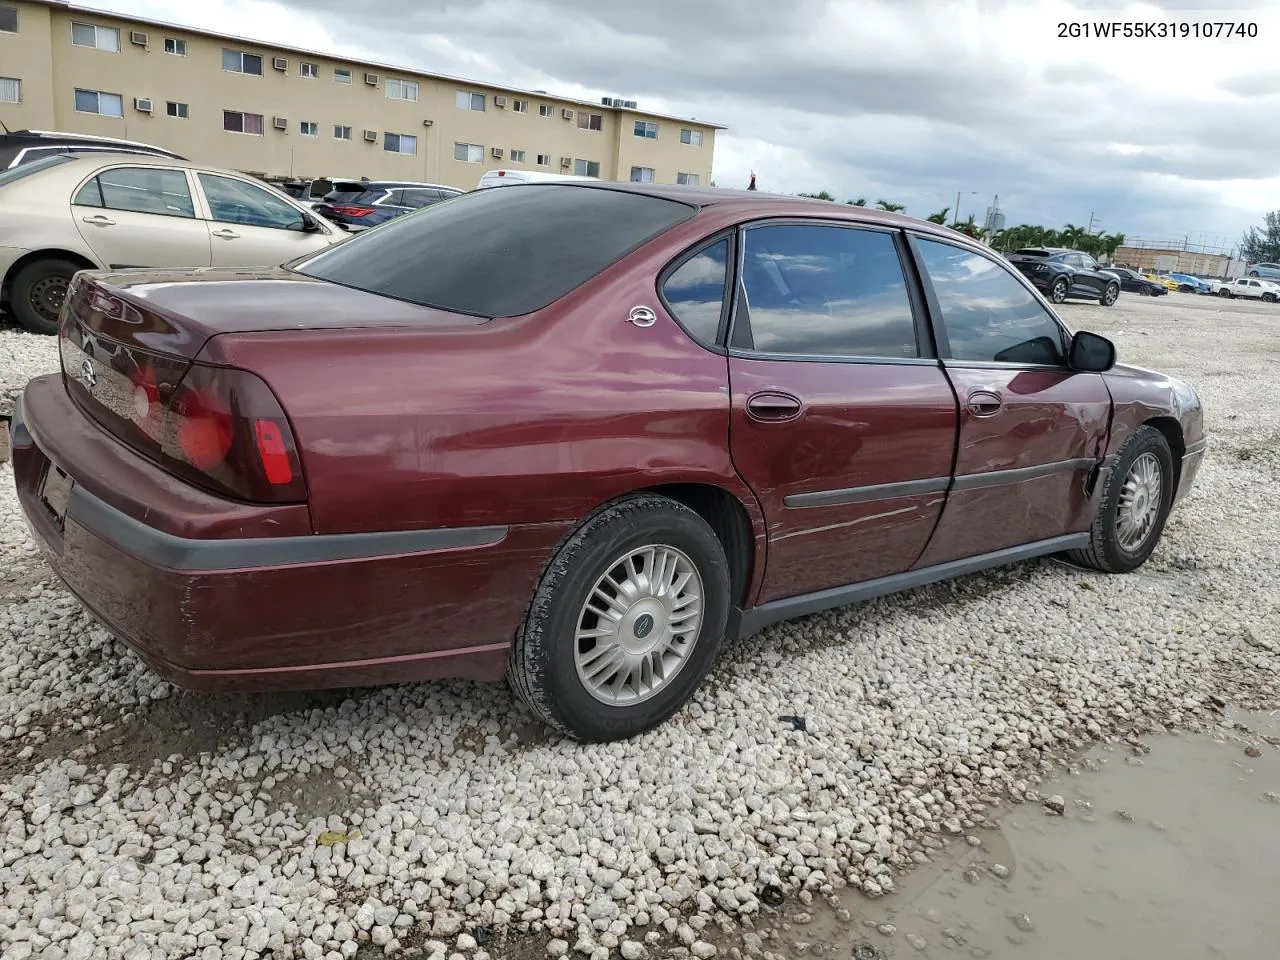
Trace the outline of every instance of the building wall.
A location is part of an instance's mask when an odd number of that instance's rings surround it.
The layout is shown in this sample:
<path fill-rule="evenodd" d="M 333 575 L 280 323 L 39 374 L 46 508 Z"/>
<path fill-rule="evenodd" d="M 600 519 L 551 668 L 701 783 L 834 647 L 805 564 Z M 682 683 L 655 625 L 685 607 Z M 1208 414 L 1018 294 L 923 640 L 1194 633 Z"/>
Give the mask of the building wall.
<path fill-rule="evenodd" d="M 1140 270 L 1156 270 L 1167 269 L 1171 272 L 1181 272 L 1197 276 L 1216 277 L 1228 277 L 1232 262 L 1227 255 L 1205 254 L 1175 249 L 1139 248 L 1120 246 L 1111 259 L 1114 263 Z"/>
<path fill-rule="evenodd" d="M 573 173 L 576 161 L 598 162 L 602 179 L 629 180 L 632 166 L 652 168 L 655 182 L 674 183 L 680 173 L 696 175 L 704 186 L 710 179 L 716 126 L 498 87 L 364 65 L 358 62 L 233 40 L 123 17 L 21 0 L 0 0 L 19 8 L 20 33 L 0 35 L 0 77 L 17 73 L 24 83 L 22 105 L 0 104 L 0 118 L 11 128 L 51 129 L 144 141 L 165 147 L 199 162 L 274 176 L 333 176 L 423 180 L 471 189 L 484 171 L 501 167 Z M 121 95 L 125 107 L 122 119 L 77 111 L 76 88 Z M 73 22 L 120 29 L 119 53 L 72 44 Z M 263 57 L 261 77 L 223 70 L 223 48 Z M 224 131 L 224 110 L 262 115 L 264 128 L 261 136 Z M 387 97 L 387 80 L 412 80 L 418 85 L 416 102 Z M 416 137 L 416 152 L 410 156 L 384 149 L 386 133 Z M 484 95 L 485 110 L 459 109 L 459 91 Z M 480 145 L 480 161 L 454 159 L 456 143 Z M 658 123 L 657 140 L 634 136 L 636 119 Z M 600 116 L 599 130 L 579 129 L 579 112 Z M 701 147 L 680 143 L 682 128 L 702 133 Z M 165 38 L 185 41 L 185 57 L 165 52 Z M 167 102 L 186 104 L 187 119 L 167 116 Z M 147 47 L 130 43 L 130 30 L 146 32 Z M 351 127 L 351 140 L 335 139 L 335 124 Z M 134 108 L 135 97 L 153 101 L 150 115 Z M 317 64 L 315 80 L 301 75 L 302 62 Z M 334 82 L 337 68 L 351 71 L 351 84 Z M 303 121 L 318 124 L 317 136 L 302 135 Z M 286 58 L 286 70 L 273 69 L 274 57 Z M 365 73 L 377 73 L 377 86 L 364 83 Z M 287 120 L 287 130 L 274 129 L 275 117 Z M 524 150 L 524 162 L 512 159 L 512 150 Z M 377 133 L 374 143 L 364 139 L 366 129 Z M 527 113 L 515 110 L 517 100 L 527 103 Z M 563 110 L 573 110 L 573 120 L 563 119 Z M 544 166 L 537 163 L 539 153 L 550 159 Z"/>

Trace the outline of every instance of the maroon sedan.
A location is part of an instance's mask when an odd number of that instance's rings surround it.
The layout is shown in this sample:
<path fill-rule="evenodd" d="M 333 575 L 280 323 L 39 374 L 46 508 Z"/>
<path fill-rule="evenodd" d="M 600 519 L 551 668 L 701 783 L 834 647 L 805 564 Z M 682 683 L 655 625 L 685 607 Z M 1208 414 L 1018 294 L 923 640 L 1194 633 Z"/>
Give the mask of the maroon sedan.
<path fill-rule="evenodd" d="M 1161 374 L 1117 365 L 1110 341 L 1067 329 L 1024 277 L 977 242 L 942 227 L 864 208 L 743 192 L 597 183 L 550 183 L 471 193 L 433 206 L 282 269 L 77 275 L 60 319 L 61 373 L 30 382 L 12 428 L 16 480 L 25 515 L 54 568 L 86 606 L 169 680 L 198 690 L 330 687 L 447 677 L 509 680 L 539 717 L 580 739 L 624 738 L 659 724 L 685 702 L 708 671 L 721 642 L 784 619 L 1034 556 L 1065 553 L 1106 572 L 1133 571 L 1153 552 L 1170 509 L 1190 488 L 1205 449 L 1201 403 L 1192 388 Z"/>

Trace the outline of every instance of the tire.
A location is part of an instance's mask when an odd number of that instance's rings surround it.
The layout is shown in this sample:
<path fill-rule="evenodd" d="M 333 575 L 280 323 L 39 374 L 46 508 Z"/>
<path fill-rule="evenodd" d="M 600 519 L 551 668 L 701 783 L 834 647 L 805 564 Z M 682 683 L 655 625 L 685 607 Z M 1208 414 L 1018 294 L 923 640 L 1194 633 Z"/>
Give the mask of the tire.
<path fill-rule="evenodd" d="M 1267 292 L 1263 294 L 1261 298 L 1264 302 L 1275 302 L 1277 298 L 1275 294 Z"/>
<path fill-rule="evenodd" d="M 1144 286 L 1139 288 L 1139 295 L 1149 297 L 1153 294 L 1149 287 Z"/>
<path fill-rule="evenodd" d="M 1064 302 L 1067 298 L 1069 291 L 1069 281 L 1064 277 L 1059 277 L 1051 285 L 1049 298 L 1052 303 L 1059 304 Z"/>
<path fill-rule="evenodd" d="M 1248 276 L 1256 278 L 1260 276 L 1259 272 L 1255 270 L 1248 272 Z"/>
<path fill-rule="evenodd" d="M 1219 290 L 1218 295 L 1225 298 L 1233 298 L 1233 293 L 1228 287 L 1224 287 Z"/>
<path fill-rule="evenodd" d="M 58 329 L 58 314 L 66 294 L 67 285 L 74 274 L 86 268 L 76 263 L 62 259 L 52 258 L 37 260 L 27 264 L 18 271 L 12 282 L 10 296 L 10 307 L 19 324 L 32 333 L 56 335 Z"/>
<path fill-rule="evenodd" d="M 1108 307 L 1114 305 L 1119 297 L 1120 292 L 1120 288 L 1118 284 L 1112 283 L 1107 286 L 1100 300 L 1100 304 Z"/>
<path fill-rule="evenodd" d="M 1148 558 L 1159 542 L 1171 504 L 1174 477 L 1172 453 L 1163 435 L 1153 427 L 1143 426 L 1136 431 L 1124 445 L 1113 468 L 1107 475 L 1094 522 L 1090 531 L 1090 546 L 1070 552 L 1071 559 L 1079 563 L 1107 573 L 1128 573 L 1140 567 Z M 1126 526 L 1121 506 L 1135 507 L 1150 507 L 1149 525 Z M 1154 504 L 1150 497 L 1150 486 L 1134 478 L 1151 475 L 1146 471 L 1155 471 L 1160 481 Z M 1131 481 L 1144 490 L 1141 494 L 1130 486 Z M 1125 534 L 1138 534 L 1136 541 Z"/>
<path fill-rule="evenodd" d="M 684 705 L 711 668 L 724 634 L 730 605 L 730 574 L 724 550 L 712 528 L 694 511 L 663 496 L 641 493 L 616 502 L 591 516 L 563 543 L 543 573 L 524 622 L 512 645 L 507 677 L 516 693 L 543 722 L 576 739 L 594 743 L 634 737 L 663 723 Z M 644 592 L 624 593 L 618 586 L 631 590 L 647 583 L 648 549 L 666 550 L 666 561 L 653 565 L 674 571 L 672 583 L 694 572 L 688 583 L 701 582 L 700 600 L 691 602 L 684 593 L 686 621 L 690 607 L 701 606 L 701 617 L 691 640 L 680 641 L 663 623 L 672 605 Z M 606 658 L 617 664 L 614 653 L 599 654 L 599 662 L 589 658 L 611 635 L 619 641 L 609 647 L 635 664 L 649 663 L 649 690 L 646 694 L 644 669 L 591 676 L 590 671 Z M 607 621 L 587 606 L 594 596 L 598 609 L 610 608 L 621 621 L 616 633 L 578 640 L 579 629 L 591 634 Z M 651 634 L 668 655 L 654 657 L 661 649 L 626 651 L 625 642 L 640 648 Z M 672 672 L 655 685 L 654 665 L 665 661 Z M 621 688 L 620 695 L 599 689 L 604 684 Z M 635 568 L 624 566 L 639 554 Z M 679 593 L 675 612 L 682 612 Z M 607 702 L 621 695 L 623 702 Z"/>

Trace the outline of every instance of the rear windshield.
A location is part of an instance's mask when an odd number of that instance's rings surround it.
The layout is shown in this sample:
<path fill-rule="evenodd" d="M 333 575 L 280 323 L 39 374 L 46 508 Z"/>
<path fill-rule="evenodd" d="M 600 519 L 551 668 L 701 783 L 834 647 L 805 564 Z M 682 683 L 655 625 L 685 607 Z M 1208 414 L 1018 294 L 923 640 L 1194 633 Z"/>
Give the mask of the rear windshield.
<path fill-rule="evenodd" d="M 488 317 L 517 316 L 546 307 L 655 235 L 694 215 L 696 208 L 684 203 L 625 191 L 560 184 L 530 184 L 523 190 L 500 196 L 497 191 L 478 191 L 451 198 L 388 222 L 358 238 L 343 243 L 295 265 L 300 273 L 365 291 L 457 313 Z"/>
<path fill-rule="evenodd" d="M 69 162 L 74 158 L 65 154 L 53 154 L 0 172 L 0 187 L 57 165 Z"/>
<path fill-rule="evenodd" d="M 1044 249 L 1032 249 L 1023 249 L 1015 251 L 1014 256 L 1020 256 L 1048 258 L 1051 253 Z"/>

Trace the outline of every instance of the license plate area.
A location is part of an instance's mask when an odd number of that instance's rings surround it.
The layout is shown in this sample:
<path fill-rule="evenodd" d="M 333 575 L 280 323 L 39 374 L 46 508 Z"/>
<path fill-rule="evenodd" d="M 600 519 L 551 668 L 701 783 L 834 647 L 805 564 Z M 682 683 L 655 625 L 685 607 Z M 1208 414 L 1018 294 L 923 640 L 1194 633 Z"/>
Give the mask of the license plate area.
<path fill-rule="evenodd" d="M 42 480 L 39 494 L 41 501 L 51 514 L 59 529 L 63 526 L 71 492 L 74 482 L 68 475 L 54 464 L 50 463 Z"/>

